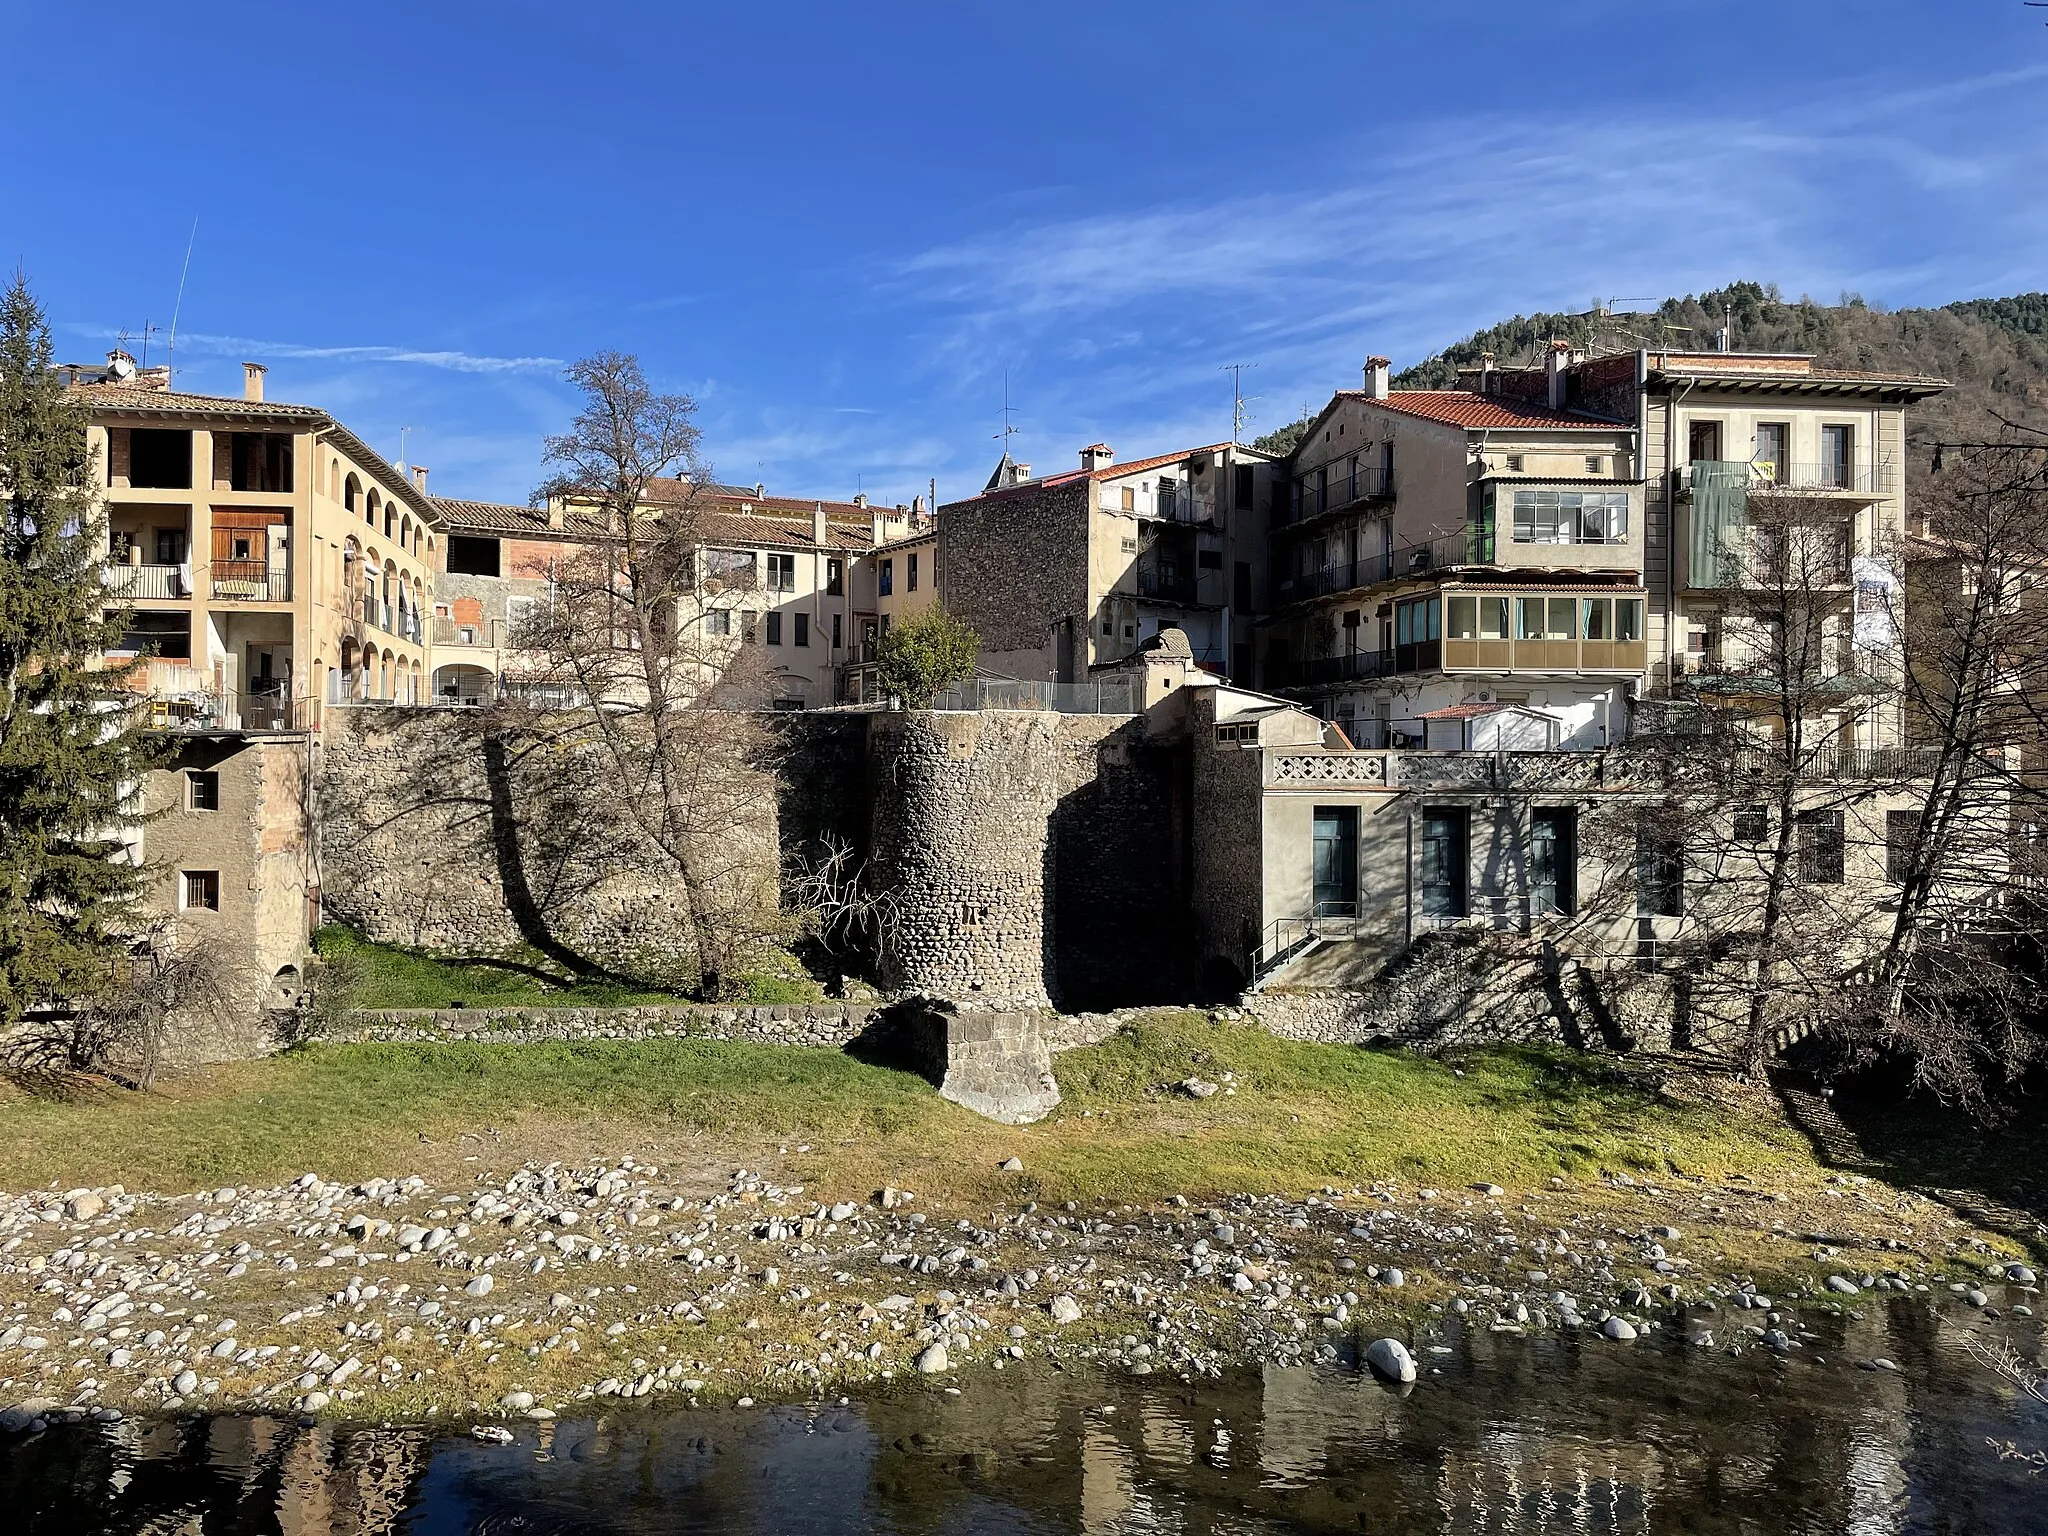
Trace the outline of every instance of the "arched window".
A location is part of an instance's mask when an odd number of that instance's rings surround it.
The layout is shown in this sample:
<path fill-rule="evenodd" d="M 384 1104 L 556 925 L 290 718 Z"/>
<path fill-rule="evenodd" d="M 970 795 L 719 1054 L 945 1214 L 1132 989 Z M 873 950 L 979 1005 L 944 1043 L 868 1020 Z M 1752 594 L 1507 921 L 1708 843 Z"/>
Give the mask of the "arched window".
<path fill-rule="evenodd" d="M 366 524 L 374 529 L 377 523 L 378 515 L 381 499 L 378 492 L 373 488 L 368 493 L 365 504 L 365 518 Z"/>
<path fill-rule="evenodd" d="M 397 519 L 395 505 L 387 502 L 385 506 L 383 527 L 385 536 L 389 538 L 393 537 Z"/>
<path fill-rule="evenodd" d="M 406 515 L 400 520 L 399 540 L 401 549 L 410 549 L 412 542 L 412 525 L 410 517 Z"/>
<path fill-rule="evenodd" d="M 345 481 L 343 491 L 343 503 L 346 510 L 352 513 L 356 511 L 362 496 L 360 483 L 354 474 L 349 474 Z"/>

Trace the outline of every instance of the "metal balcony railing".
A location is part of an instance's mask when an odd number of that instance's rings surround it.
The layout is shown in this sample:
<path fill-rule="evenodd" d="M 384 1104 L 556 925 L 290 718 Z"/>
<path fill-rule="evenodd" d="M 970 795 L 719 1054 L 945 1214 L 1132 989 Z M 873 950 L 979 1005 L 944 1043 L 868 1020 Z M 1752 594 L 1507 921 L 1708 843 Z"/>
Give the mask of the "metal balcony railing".
<path fill-rule="evenodd" d="M 1347 466 L 1326 466 L 1327 472 L 1299 478 L 1274 500 L 1270 524 L 1277 528 L 1299 523 L 1392 493 L 1392 472 L 1381 466 L 1360 466 L 1354 471 Z"/>
<path fill-rule="evenodd" d="M 288 602 L 292 594 L 289 568 L 263 560 L 214 560 L 210 568 L 212 597 L 217 600 L 263 601 Z"/>
<path fill-rule="evenodd" d="M 182 564 L 113 564 L 105 568 L 102 580 L 112 596 L 121 601 L 181 599 L 191 596 L 192 577 L 190 567 Z"/>
<path fill-rule="evenodd" d="M 1836 461 L 1757 461 L 1737 466 L 1747 469 L 1747 489 L 1753 493 L 1766 493 L 1774 490 L 1881 495 L 1890 495 L 1896 488 L 1896 471 L 1891 463 L 1859 464 Z M 1690 491 L 1704 463 L 1712 470 L 1726 469 L 1727 461 L 1694 461 L 1685 468 L 1682 487 Z"/>
<path fill-rule="evenodd" d="M 1274 585 L 1277 603 L 1284 604 L 1409 578 L 1436 569 L 1476 563 L 1471 557 L 1466 534 L 1458 533 L 1325 567 L 1299 575 L 1279 578 Z"/>
<path fill-rule="evenodd" d="M 1174 494 L 1162 494 L 1156 497 L 1151 510 L 1139 510 L 1136 515 L 1142 520 L 1164 521 L 1190 525 L 1213 523 L 1216 519 L 1215 503 L 1210 499 L 1197 497 L 1184 491 Z"/>

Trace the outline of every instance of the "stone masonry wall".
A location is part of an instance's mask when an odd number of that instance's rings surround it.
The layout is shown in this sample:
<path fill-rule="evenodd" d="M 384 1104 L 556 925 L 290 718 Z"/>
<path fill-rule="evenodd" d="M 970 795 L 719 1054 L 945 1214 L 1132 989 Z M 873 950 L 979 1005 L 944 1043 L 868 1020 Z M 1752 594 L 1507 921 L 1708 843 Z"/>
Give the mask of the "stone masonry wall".
<path fill-rule="evenodd" d="M 323 907 L 326 914 L 381 942 L 457 954 L 505 955 L 531 947 L 559 960 L 598 961 L 657 976 L 690 958 L 683 893 L 662 859 L 629 827 L 605 821 L 550 781 L 560 764 L 521 756 L 518 745 L 484 735 L 474 714 L 456 710 L 334 710 L 324 738 L 321 782 Z M 758 848 L 751 874 L 772 902 L 776 868 L 773 791 L 764 778 L 761 826 L 749 832 Z"/>
<path fill-rule="evenodd" d="M 1169 999 L 1186 976 L 1184 931 L 1170 753 L 1149 743 L 1137 717 L 1065 716 L 1036 712 L 906 712 L 870 716 L 871 856 L 881 888 L 898 893 L 903 915 L 897 943 L 882 960 L 885 986 L 990 1006 L 1100 1006 Z"/>

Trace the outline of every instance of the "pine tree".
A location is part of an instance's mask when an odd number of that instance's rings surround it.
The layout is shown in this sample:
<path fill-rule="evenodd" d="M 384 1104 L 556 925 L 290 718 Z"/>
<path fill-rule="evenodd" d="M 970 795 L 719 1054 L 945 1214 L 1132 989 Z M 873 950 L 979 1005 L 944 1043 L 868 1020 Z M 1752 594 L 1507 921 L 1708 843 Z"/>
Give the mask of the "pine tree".
<path fill-rule="evenodd" d="M 140 821 L 139 787 L 152 751 L 132 706 L 125 670 L 102 661 L 123 633 L 123 615 L 106 607 L 104 521 L 95 495 L 85 409 L 66 392 L 53 368 L 47 323 L 24 278 L 18 272 L 0 302 L 0 1021 L 15 1021 L 33 1007 L 79 1001 L 106 990 L 135 929 L 142 871 L 125 855 L 121 833 Z"/>

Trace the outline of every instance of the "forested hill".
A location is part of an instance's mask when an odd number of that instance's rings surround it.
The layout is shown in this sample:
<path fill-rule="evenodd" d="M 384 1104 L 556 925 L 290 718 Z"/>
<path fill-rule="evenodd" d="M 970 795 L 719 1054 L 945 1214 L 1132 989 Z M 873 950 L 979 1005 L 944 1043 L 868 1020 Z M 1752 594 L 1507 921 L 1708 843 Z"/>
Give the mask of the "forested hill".
<path fill-rule="evenodd" d="M 1555 337 L 1597 353 L 1641 347 L 1710 350 L 1727 313 L 1734 350 L 1812 353 L 1821 365 L 1931 374 L 1948 378 L 1955 388 L 1910 413 L 1910 437 L 1918 444 L 2002 436 L 1999 417 L 2048 427 L 2048 293 L 1963 301 L 1938 308 L 1887 310 L 1851 295 L 1835 306 L 1782 298 L 1775 287 L 1742 281 L 1720 290 L 1664 301 L 1654 312 L 1602 315 L 1593 313 L 1520 315 L 1460 340 L 1392 379 L 1394 388 L 1454 388 L 1459 366 L 1477 366 L 1482 352 L 1492 351 L 1502 366 L 1540 366 L 1543 347 Z M 1302 422 L 1259 439 L 1256 446 L 1284 451 L 1298 437 Z"/>

